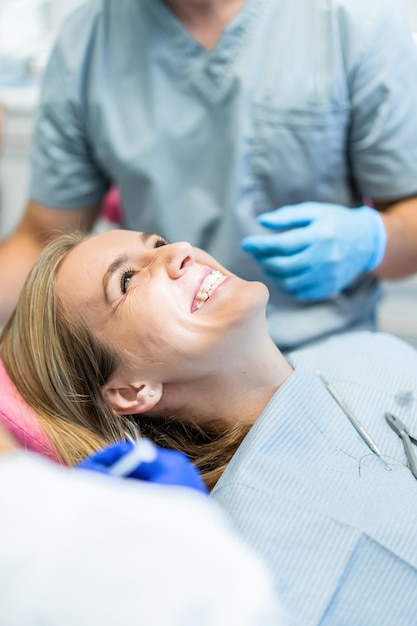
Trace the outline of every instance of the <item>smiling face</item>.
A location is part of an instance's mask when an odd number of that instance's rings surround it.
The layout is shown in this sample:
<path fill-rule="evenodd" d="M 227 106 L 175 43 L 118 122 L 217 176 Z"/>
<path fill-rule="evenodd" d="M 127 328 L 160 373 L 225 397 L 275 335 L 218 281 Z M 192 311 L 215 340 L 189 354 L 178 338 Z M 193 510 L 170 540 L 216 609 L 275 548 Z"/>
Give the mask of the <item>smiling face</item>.
<path fill-rule="evenodd" d="M 173 383 L 209 375 L 227 361 L 230 350 L 238 349 L 240 339 L 254 319 L 263 318 L 268 295 L 266 287 L 261 283 L 245 281 L 230 273 L 205 252 L 185 242 L 170 244 L 156 235 L 129 231 L 115 230 L 88 238 L 73 249 L 64 261 L 58 273 L 57 286 L 58 295 L 69 312 L 83 311 L 94 334 L 114 346 L 123 355 L 124 371 L 151 376 L 163 383 Z"/>

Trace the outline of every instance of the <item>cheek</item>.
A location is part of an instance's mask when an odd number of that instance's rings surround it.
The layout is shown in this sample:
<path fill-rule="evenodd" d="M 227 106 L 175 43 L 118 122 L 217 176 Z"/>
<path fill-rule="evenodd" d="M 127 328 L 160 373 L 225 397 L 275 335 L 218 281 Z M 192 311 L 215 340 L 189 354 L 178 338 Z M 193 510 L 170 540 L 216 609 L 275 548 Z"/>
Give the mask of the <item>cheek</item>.
<path fill-rule="evenodd" d="M 194 368 L 196 362 L 204 352 L 201 334 L 190 328 L 180 320 L 172 316 L 166 316 L 166 310 L 163 315 L 157 312 L 149 318 L 149 326 L 136 334 L 137 352 L 141 365 L 145 364 L 147 368 L 150 368 L 166 381 L 182 380 L 185 373 Z"/>
<path fill-rule="evenodd" d="M 131 355 L 134 360 L 139 358 L 139 362 L 151 366 L 158 365 L 172 355 L 173 324 L 172 317 L 167 311 L 166 307 L 158 306 L 149 298 L 146 303 L 144 298 L 133 299 L 125 308 L 123 317 L 116 321 L 117 328 L 112 336 L 117 337 L 117 346 L 126 356 Z"/>

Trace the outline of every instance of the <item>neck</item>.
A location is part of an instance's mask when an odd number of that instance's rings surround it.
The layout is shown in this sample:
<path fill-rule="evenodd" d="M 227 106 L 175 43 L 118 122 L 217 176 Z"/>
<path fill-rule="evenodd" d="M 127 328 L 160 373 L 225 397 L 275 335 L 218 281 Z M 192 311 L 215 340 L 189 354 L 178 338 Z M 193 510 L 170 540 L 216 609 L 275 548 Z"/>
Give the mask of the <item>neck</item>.
<path fill-rule="evenodd" d="M 166 4 L 186 29 L 201 46 L 209 50 L 214 48 L 224 29 L 237 13 L 244 4 L 245 0 L 164 0 Z"/>
<path fill-rule="evenodd" d="M 175 389 L 173 395 L 181 399 L 181 404 L 176 406 L 174 412 L 187 421 L 194 421 L 201 424 L 219 419 L 232 425 L 238 421 L 252 425 L 277 390 L 294 370 L 267 334 L 264 338 L 257 337 L 255 342 L 249 336 L 246 347 L 241 341 L 235 355 L 229 349 L 229 362 L 224 358 L 228 351 L 226 347 L 218 358 L 222 365 L 213 375 L 187 385 L 187 389 Z"/>
<path fill-rule="evenodd" d="M 238 421 L 248 424 L 253 424 L 281 385 L 293 371 L 291 366 L 273 345 L 269 351 L 262 351 L 262 354 L 250 356 L 245 362 L 241 362 L 240 368 L 231 375 L 215 381 L 215 388 L 209 389 L 205 401 L 206 405 L 211 409 L 209 417 L 213 419 L 220 417 L 232 425 Z"/>

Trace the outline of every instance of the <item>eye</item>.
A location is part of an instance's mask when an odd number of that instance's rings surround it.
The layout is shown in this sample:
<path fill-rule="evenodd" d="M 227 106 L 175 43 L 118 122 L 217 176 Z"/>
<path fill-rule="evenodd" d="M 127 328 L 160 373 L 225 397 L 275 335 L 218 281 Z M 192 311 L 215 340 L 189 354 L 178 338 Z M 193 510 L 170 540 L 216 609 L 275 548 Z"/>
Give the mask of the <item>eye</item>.
<path fill-rule="evenodd" d="M 164 237 L 157 235 L 154 244 L 154 248 L 157 248 L 166 245 L 170 244 L 169 243 Z"/>
<path fill-rule="evenodd" d="M 120 287 L 122 294 L 126 294 L 128 287 L 128 285 L 131 279 L 135 274 L 136 273 L 134 270 L 130 269 L 124 269 L 121 274 L 120 279 Z"/>
<path fill-rule="evenodd" d="M 131 279 L 134 275 L 138 273 L 137 270 L 133 270 L 132 268 L 128 268 L 124 267 L 126 268 L 122 268 L 120 275 L 120 289 L 122 294 L 126 294 L 128 289 L 129 283 Z M 170 243 L 163 237 L 155 234 L 155 238 L 153 244 L 153 248 L 158 248 L 162 246 L 168 245 Z"/>

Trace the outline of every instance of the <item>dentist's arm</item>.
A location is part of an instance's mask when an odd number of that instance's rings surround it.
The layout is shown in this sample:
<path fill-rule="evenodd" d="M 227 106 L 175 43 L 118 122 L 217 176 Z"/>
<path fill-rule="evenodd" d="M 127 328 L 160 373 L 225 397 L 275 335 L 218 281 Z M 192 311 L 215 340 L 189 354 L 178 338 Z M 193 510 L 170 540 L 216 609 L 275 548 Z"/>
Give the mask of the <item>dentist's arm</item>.
<path fill-rule="evenodd" d="M 36 261 L 47 242 L 63 232 L 76 228 L 84 230 L 90 230 L 99 212 L 100 204 L 74 210 L 59 210 L 41 205 L 31 200 L 27 206 L 21 221 L 14 232 L 0 244 L 0 327 L 4 324 L 10 315 L 17 301 L 21 289 L 29 271 Z"/>
<path fill-rule="evenodd" d="M 381 212 L 387 234 L 387 242 L 384 256 L 379 266 L 375 269 L 374 274 L 380 278 L 389 279 L 396 279 L 403 278 L 413 273 L 417 272 L 417 196 L 407 199 L 392 203 L 384 203 L 375 201 L 374 206 Z"/>

